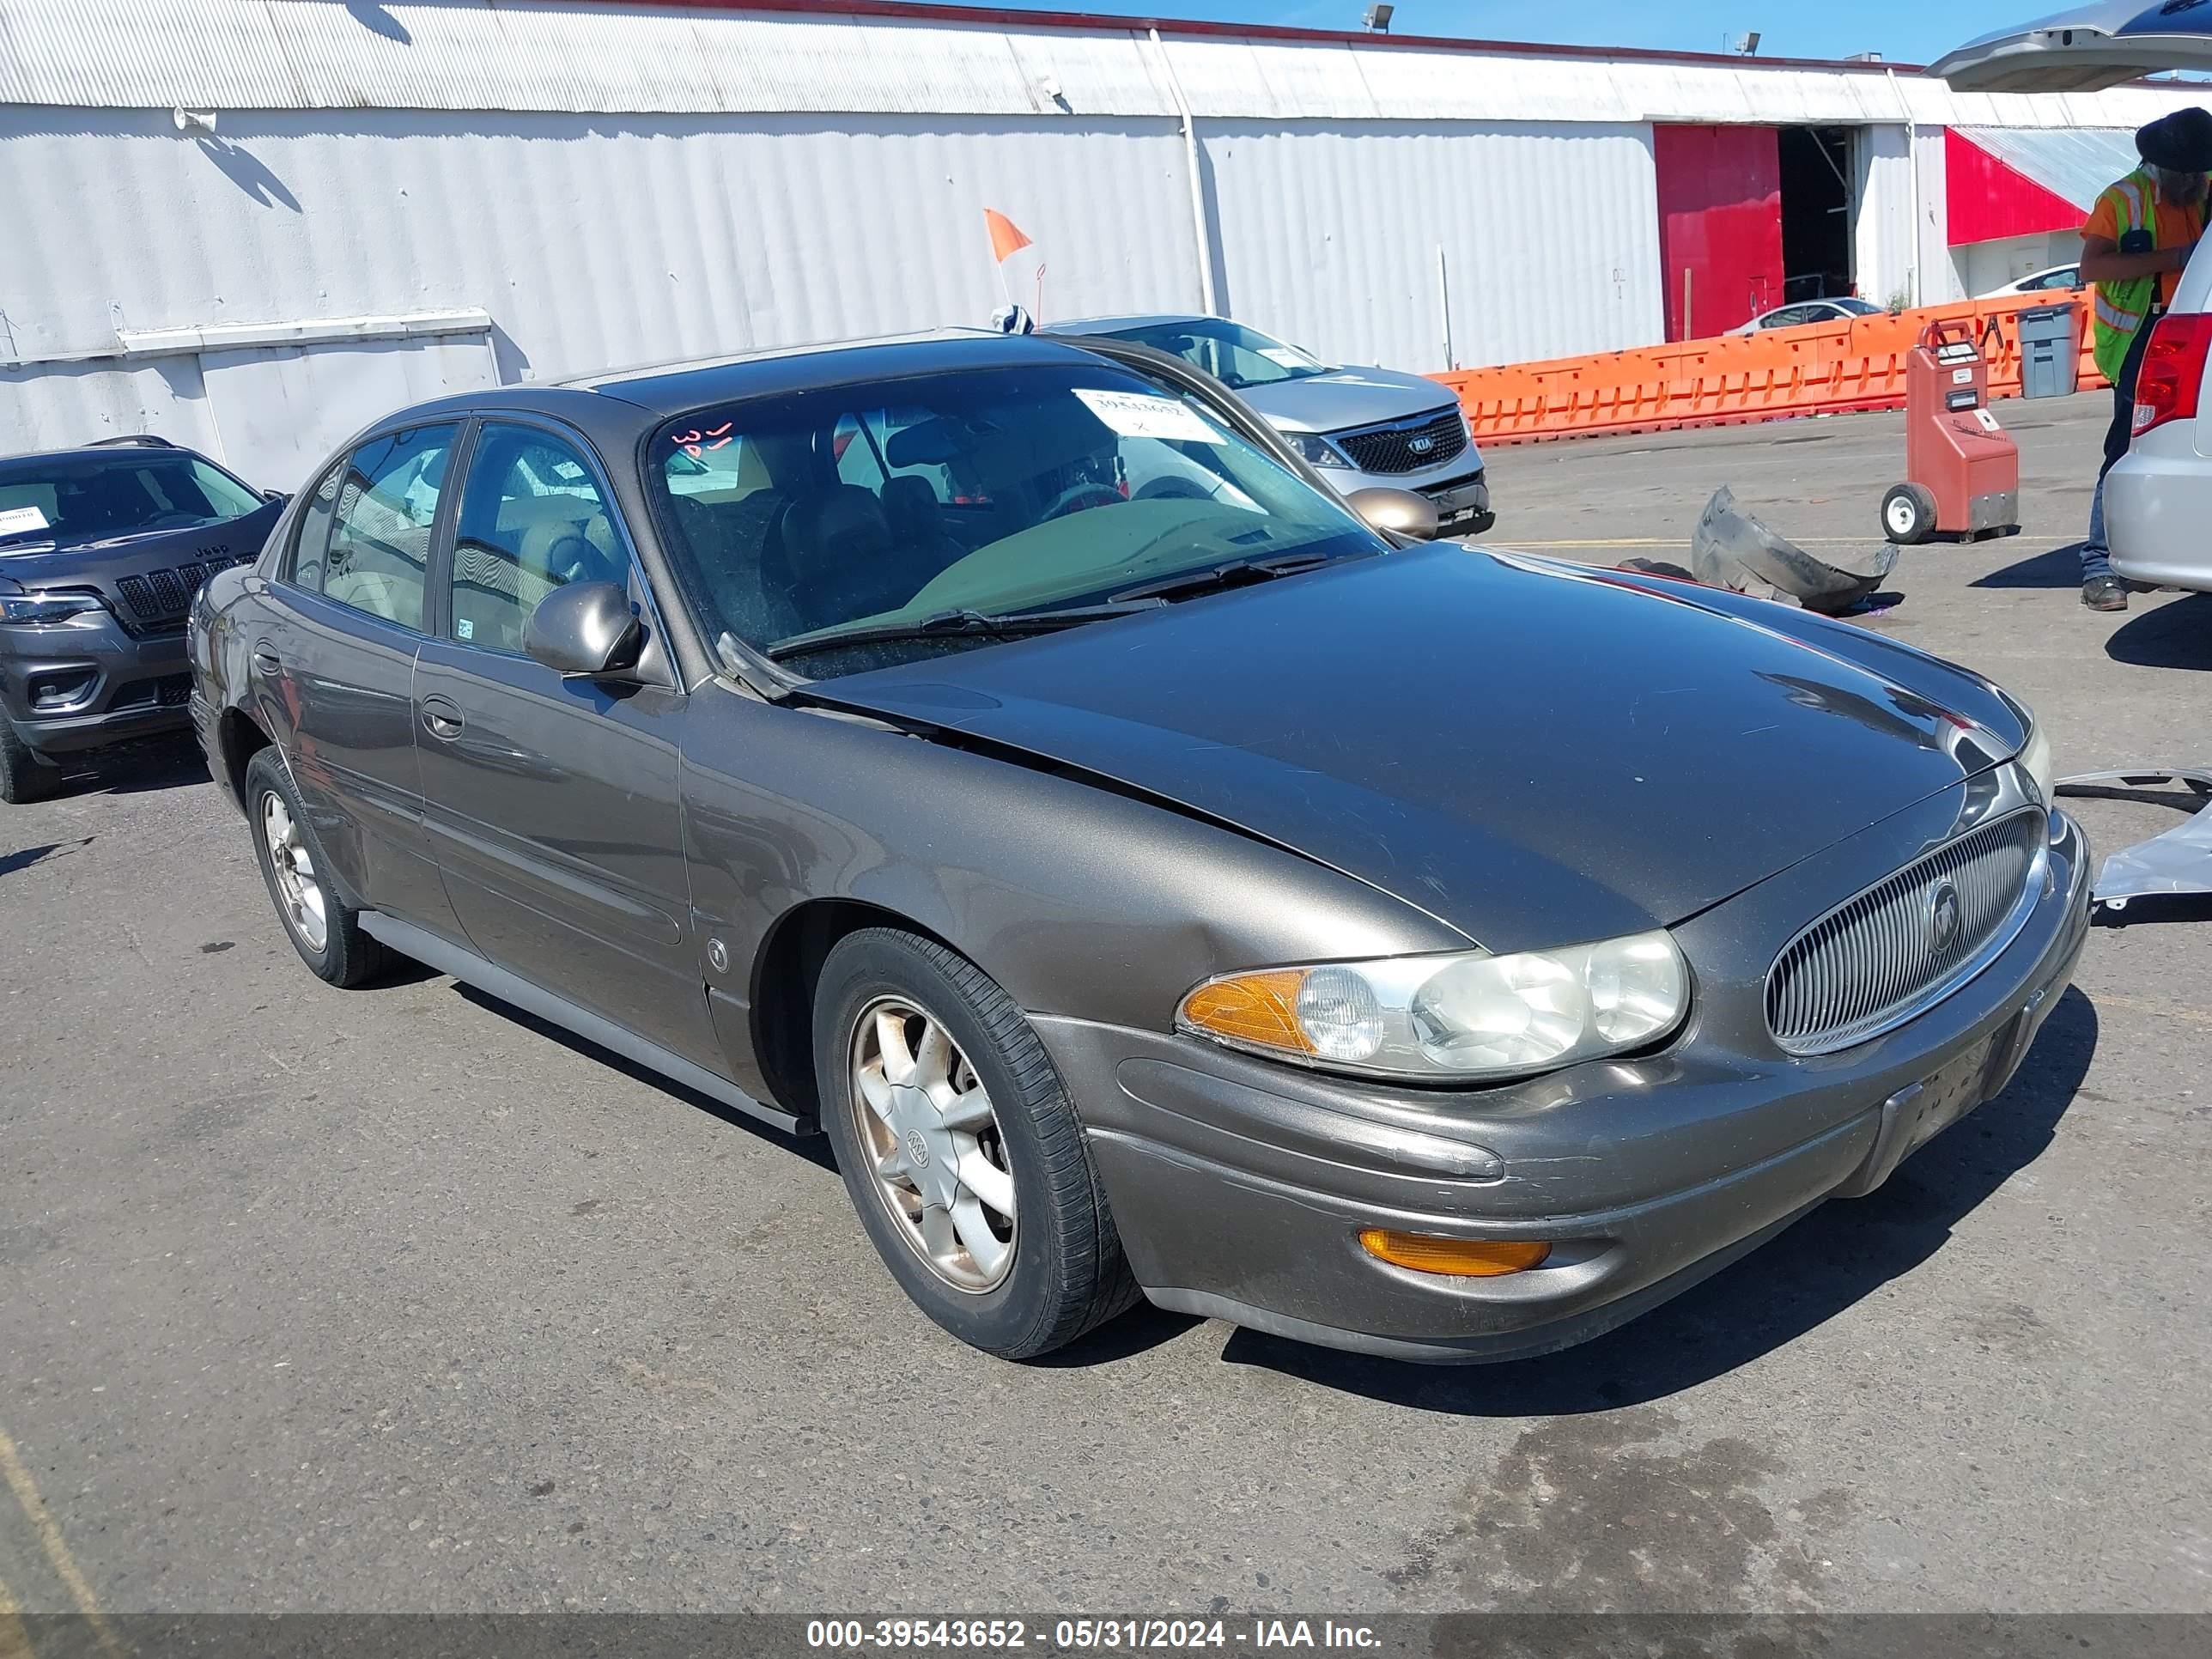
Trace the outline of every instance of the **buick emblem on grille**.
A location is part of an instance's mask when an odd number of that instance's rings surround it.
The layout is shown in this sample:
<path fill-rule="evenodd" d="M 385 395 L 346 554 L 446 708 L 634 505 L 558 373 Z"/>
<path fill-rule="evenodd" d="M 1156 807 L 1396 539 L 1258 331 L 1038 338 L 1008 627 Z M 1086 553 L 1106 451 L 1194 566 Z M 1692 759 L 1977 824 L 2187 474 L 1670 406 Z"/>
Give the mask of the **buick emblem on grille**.
<path fill-rule="evenodd" d="M 1929 899 L 1928 925 L 1929 944 L 1934 952 L 1942 953 L 1953 944 L 1958 934 L 1960 919 L 1960 898 L 1955 885 L 1948 879 L 1936 884 Z"/>

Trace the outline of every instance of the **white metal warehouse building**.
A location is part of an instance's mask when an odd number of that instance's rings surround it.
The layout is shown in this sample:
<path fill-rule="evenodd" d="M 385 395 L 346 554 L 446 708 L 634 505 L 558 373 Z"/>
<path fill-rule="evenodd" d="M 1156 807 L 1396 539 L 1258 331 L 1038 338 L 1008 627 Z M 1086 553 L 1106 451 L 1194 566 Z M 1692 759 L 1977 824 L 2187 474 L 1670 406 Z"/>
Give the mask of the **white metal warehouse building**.
<path fill-rule="evenodd" d="M 2045 98 L 1970 96 L 1881 64 L 1814 64 L 1499 46 L 832 0 L 0 0 L 0 452 L 149 429 L 223 457 L 258 484 L 295 487 L 313 459 L 378 412 L 441 389 L 781 343 L 984 320 L 1002 296 L 982 210 L 999 210 L 1031 239 L 1017 293 L 1052 315 L 1212 307 L 1341 361 L 1432 370 L 1652 343 L 1730 307 L 1736 322 L 1784 293 L 1724 286 L 1679 312 L 1668 226 L 1687 248 L 1679 198 L 1720 182 L 1745 129 L 1780 133 L 1785 220 L 1796 153 L 1808 235 L 1835 227 L 1827 276 L 1879 301 L 1954 298 L 1966 265 L 1948 240 L 1944 171 L 1950 130 L 2097 130 L 2124 161 L 2124 131 L 2189 100 L 2172 84 Z"/>

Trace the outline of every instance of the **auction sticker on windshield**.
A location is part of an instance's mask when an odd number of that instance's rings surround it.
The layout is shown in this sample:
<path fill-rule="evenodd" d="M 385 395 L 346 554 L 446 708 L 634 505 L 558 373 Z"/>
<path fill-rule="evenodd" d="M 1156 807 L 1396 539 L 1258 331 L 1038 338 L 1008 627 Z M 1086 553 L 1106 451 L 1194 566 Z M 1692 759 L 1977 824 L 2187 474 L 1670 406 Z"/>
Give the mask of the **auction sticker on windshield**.
<path fill-rule="evenodd" d="M 10 535 L 45 530 L 49 526 L 42 510 L 34 505 L 0 509 L 0 535 Z"/>
<path fill-rule="evenodd" d="M 1267 360 L 1286 368 L 1299 369 L 1318 368 L 1318 364 L 1304 354 L 1291 348 L 1277 346 L 1260 348 L 1260 355 Z"/>
<path fill-rule="evenodd" d="M 1222 444 L 1224 436 L 1197 412 L 1183 404 L 1167 398 L 1142 393 L 1075 387 L 1073 393 L 1103 423 L 1121 437 Z"/>

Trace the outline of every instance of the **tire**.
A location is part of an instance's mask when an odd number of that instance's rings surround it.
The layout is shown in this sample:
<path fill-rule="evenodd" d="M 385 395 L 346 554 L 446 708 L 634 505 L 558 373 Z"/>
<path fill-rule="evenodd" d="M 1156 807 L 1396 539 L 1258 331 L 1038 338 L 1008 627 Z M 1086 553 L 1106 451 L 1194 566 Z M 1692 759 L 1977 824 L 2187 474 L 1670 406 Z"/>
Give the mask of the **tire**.
<path fill-rule="evenodd" d="M 823 1120 L 852 1202 L 884 1262 L 918 1307 L 943 1328 L 977 1348 L 1007 1359 L 1030 1359 L 1060 1347 L 1129 1307 L 1139 1297 L 1071 1100 L 1052 1062 L 1020 1009 L 990 977 L 945 946 L 901 931 L 878 927 L 848 935 L 825 958 L 815 999 L 815 1054 Z M 866 1073 L 888 1111 L 869 1105 Z M 885 1040 L 886 1020 L 900 1033 L 896 1046 Z"/>
<path fill-rule="evenodd" d="M 386 963 L 382 945 L 359 927 L 359 912 L 346 904 L 325 874 L 328 861 L 275 747 L 266 745 L 253 755 L 246 768 L 245 797 L 250 830 L 264 882 L 287 935 L 308 968 L 327 983 L 347 989 L 361 986 L 376 975 Z M 282 825 L 283 845 L 271 845 Z"/>
<path fill-rule="evenodd" d="M 1918 483 L 1906 483 L 1893 485 L 1884 495 L 1880 512 L 1883 532 L 1889 541 L 1902 545 L 1915 545 L 1927 542 L 1936 532 L 1937 506 L 1931 491 Z"/>
<path fill-rule="evenodd" d="M 58 791 L 62 777 L 62 769 L 24 744 L 3 716 L 0 716 L 0 800 L 10 804 L 28 804 L 49 799 Z"/>

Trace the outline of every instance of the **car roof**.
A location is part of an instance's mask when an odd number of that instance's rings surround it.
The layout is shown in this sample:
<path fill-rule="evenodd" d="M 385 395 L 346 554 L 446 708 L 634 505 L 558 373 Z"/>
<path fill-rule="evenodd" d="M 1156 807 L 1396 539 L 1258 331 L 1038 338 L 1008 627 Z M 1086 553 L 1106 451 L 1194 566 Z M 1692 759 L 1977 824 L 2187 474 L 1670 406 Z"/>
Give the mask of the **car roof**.
<path fill-rule="evenodd" d="M 58 460 L 82 461 L 106 461 L 120 465 L 135 459 L 166 456 L 180 456 L 204 460 L 208 458 L 186 447 L 164 443 L 157 444 L 87 444 L 40 451 L 0 455 L 0 473 L 10 473 Z"/>
<path fill-rule="evenodd" d="M 1040 325 L 1040 332 L 1057 335 L 1107 333 L 1128 329 L 1226 320 L 1200 313 L 1155 313 L 1103 316 L 1061 319 Z"/>
<path fill-rule="evenodd" d="M 549 416 L 568 421 L 603 441 L 626 442 L 643 425 L 726 403 L 951 371 L 1052 364 L 1084 364 L 1109 373 L 1114 366 L 1069 343 L 977 330 L 947 330 L 927 333 L 783 347 L 735 355 L 612 369 L 558 382 L 517 384 L 454 392 L 388 413 L 346 441 L 345 451 L 371 434 L 499 412 Z"/>
<path fill-rule="evenodd" d="M 1010 368 L 1059 362 L 1098 362 L 1097 359 L 1070 345 L 1038 337 L 977 330 L 945 330 L 928 333 L 785 347 L 726 356 L 613 370 L 562 383 L 564 388 L 612 397 L 665 416 L 723 402 L 967 368 Z"/>

